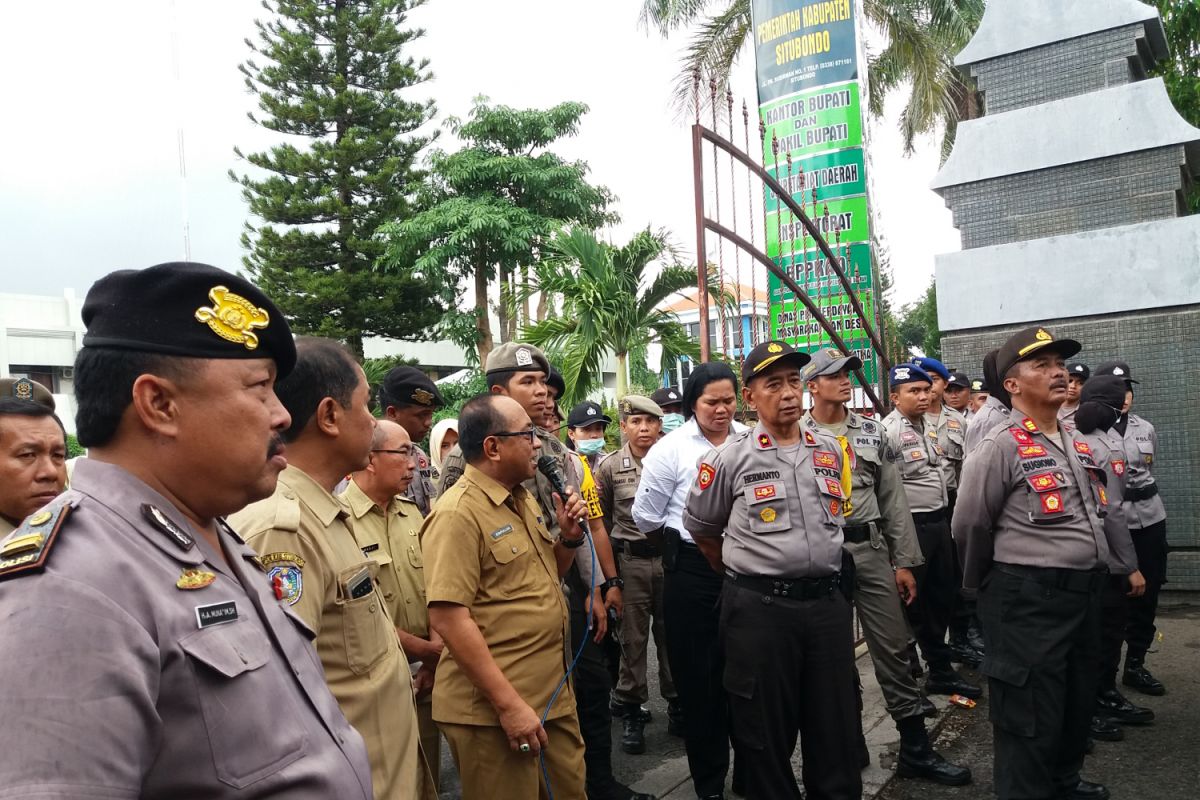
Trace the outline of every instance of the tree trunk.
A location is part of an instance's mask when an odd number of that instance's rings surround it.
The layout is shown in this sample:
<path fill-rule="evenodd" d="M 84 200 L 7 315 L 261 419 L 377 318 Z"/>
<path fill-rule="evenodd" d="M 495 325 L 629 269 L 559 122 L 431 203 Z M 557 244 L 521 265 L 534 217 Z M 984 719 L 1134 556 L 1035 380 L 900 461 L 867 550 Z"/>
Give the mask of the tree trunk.
<path fill-rule="evenodd" d="M 487 358 L 493 348 L 493 341 L 489 320 L 488 287 L 487 270 L 481 265 L 476 265 L 474 277 L 475 289 L 475 302 L 477 337 L 477 346 L 480 370 L 485 368 Z"/>
<path fill-rule="evenodd" d="M 355 356 L 357 360 L 361 363 L 364 359 L 363 338 L 361 334 L 352 334 L 347 337 L 346 344 Z"/>
<path fill-rule="evenodd" d="M 531 324 L 531 306 L 529 294 L 523 291 L 522 320 L 522 326 L 528 328 Z M 523 282 L 526 287 L 532 283 L 532 270 L 527 264 L 523 269 Z"/>
<path fill-rule="evenodd" d="M 501 342 L 511 341 L 510 325 L 511 294 L 509 285 L 511 274 L 510 268 L 502 266 L 499 272 L 498 282 L 499 286 L 499 297 L 497 305 L 497 313 Z"/>
<path fill-rule="evenodd" d="M 628 377 L 627 364 L 628 353 L 616 353 L 617 364 L 616 377 L 616 398 L 618 402 L 628 394 L 628 388 L 629 381 Z"/>
<path fill-rule="evenodd" d="M 539 291 L 538 301 L 536 309 L 536 321 L 540 323 L 546 319 L 547 315 L 547 310 L 549 298 L 548 293 L 544 291 Z"/>

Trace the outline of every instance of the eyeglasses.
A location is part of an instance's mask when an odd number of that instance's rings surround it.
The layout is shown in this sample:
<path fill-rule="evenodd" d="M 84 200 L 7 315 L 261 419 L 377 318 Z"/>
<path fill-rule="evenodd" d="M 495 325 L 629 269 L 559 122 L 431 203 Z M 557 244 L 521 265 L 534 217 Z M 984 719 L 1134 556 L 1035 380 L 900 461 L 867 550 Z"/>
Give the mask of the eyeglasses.
<path fill-rule="evenodd" d="M 384 453 L 395 454 L 405 456 L 412 456 L 412 451 L 411 447 L 403 447 L 405 448 L 391 449 L 372 449 L 371 453 Z"/>
<path fill-rule="evenodd" d="M 522 431 L 499 432 L 490 434 L 490 436 L 499 437 L 527 437 L 531 446 L 534 443 L 537 433 L 535 428 L 531 427 Z"/>

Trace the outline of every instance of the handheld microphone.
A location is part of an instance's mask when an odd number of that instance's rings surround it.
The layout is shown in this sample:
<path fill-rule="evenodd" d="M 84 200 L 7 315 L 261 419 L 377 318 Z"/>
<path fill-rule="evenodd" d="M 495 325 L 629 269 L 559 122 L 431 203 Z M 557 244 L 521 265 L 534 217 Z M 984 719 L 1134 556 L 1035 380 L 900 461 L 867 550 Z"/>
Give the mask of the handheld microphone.
<path fill-rule="evenodd" d="M 553 457 L 549 455 L 541 455 L 536 462 L 539 470 L 551 483 L 553 489 L 565 503 L 567 498 L 567 493 L 562 473 Z M 591 535 L 586 514 L 579 517 L 577 521 L 584 534 Z"/>

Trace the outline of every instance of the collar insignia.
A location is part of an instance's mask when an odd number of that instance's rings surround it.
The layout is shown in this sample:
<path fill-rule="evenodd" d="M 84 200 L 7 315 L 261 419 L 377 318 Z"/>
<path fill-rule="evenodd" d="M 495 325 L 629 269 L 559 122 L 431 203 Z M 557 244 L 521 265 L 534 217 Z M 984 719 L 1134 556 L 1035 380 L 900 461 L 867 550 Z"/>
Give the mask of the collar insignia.
<path fill-rule="evenodd" d="M 165 516 L 161 511 L 151 504 L 142 504 L 141 509 L 144 517 L 158 529 L 165 534 L 182 550 L 186 551 L 191 549 L 194 545 L 194 538 Z"/>
<path fill-rule="evenodd" d="M 248 300 L 231 292 L 225 286 L 217 286 L 210 290 L 209 299 L 213 303 L 212 307 L 201 306 L 194 314 L 197 321 L 207 324 L 212 331 L 222 338 L 234 343 L 243 344 L 247 350 L 256 350 L 260 340 L 253 330 L 266 328 L 269 323 L 269 316 L 266 310 L 255 306 Z"/>
<path fill-rule="evenodd" d="M 1022 420 L 1021 424 L 1026 430 L 1032 433 L 1038 433 L 1039 429 L 1034 421 L 1030 417 L 1026 417 Z"/>
<path fill-rule="evenodd" d="M 804 433 L 804 441 L 806 446 L 816 446 L 817 442 L 811 432 L 806 430 Z"/>
<path fill-rule="evenodd" d="M 764 432 L 759 434 L 757 441 L 760 449 L 769 449 L 772 445 L 772 441 L 769 435 Z"/>
<path fill-rule="evenodd" d="M 216 577 L 215 573 L 209 571 L 197 569 L 184 569 L 175 586 L 179 589 L 187 591 L 202 589 L 210 585 L 215 581 Z"/>

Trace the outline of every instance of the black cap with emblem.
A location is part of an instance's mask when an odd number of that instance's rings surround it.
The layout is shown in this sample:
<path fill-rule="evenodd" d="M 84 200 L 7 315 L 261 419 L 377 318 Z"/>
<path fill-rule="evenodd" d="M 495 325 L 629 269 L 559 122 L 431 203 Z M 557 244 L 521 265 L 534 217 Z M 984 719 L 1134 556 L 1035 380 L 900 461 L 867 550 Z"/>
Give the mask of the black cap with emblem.
<path fill-rule="evenodd" d="M 995 360 L 997 374 L 1000 380 L 1004 380 L 1012 366 L 1020 361 L 1045 352 L 1052 352 L 1065 359 L 1075 355 L 1082 349 L 1082 345 L 1077 341 L 1069 339 L 1057 339 L 1045 328 L 1036 326 L 1021 330 L 1010 337 L 998 351 Z"/>
<path fill-rule="evenodd" d="M 416 367 L 401 365 L 392 368 L 385 376 L 380 387 L 380 405 L 386 409 L 387 405 L 400 406 L 419 406 L 431 408 L 439 408 L 445 405 L 444 399 L 435 383 L 428 375 Z"/>
<path fill-rule="evenodd" d="M 662 409 L 673 407 L 677 408 L 682 405 L 683 400 L 682 395 L 678 390 L 670 387 L 663 387 L 656 390 L 651 394 L 650 399 Z"/>
<path fill-rule="evenodd" d="M 972 386 L 971 382 L 967 375 L 961 372 L 951 371 L 949 380 L 947 386 L 971 390 Z"/>
<path fill-rule="evenodd" d="M 1097 376 L 1112 375 L 1120 378 L 1128 384 L 1136 384 L 1141 382 L 1134 379 L 1128 363 L 1121 361 L 1106 361 L 1097 366 L 1093 374 Z"/>
<path fill-rule="evenodd" d="M 810 356 L 805 353 L 798 352 L 791 345 L 781 341 L 766 341 L 753 348 L 746 357 L 742 367 L 742 378 L 744 385 L 748 383 L 767 369 L 778 364 L 789 364 L 800 370 L 810 361 Z"/>
<path fill-rule="evenodd" d="M 81 310 L 86 332 L 82 341 L 83 347 L 112 348 L 169 355 L 215 359 L 245 359 L 268 358 L 275 360 L 279 377 L 287 375 L 295 364 L 296 350 L 291 331 L 281 311 L 255 286 L 244 278 L 209 265 L 191 262 L 170 262 L 139 270 L 122 270 L 110 273 L 91 286 Z"/>
<path fill-rule="evenodd" d="M 604 412 L 600 405 L 592 401 L 585 401 L 572 408 L 567 418 L 567 424 L 569 428 L 576 428 L 589 426 L 600 422 L 606 426 L 613 421 Z"/>

